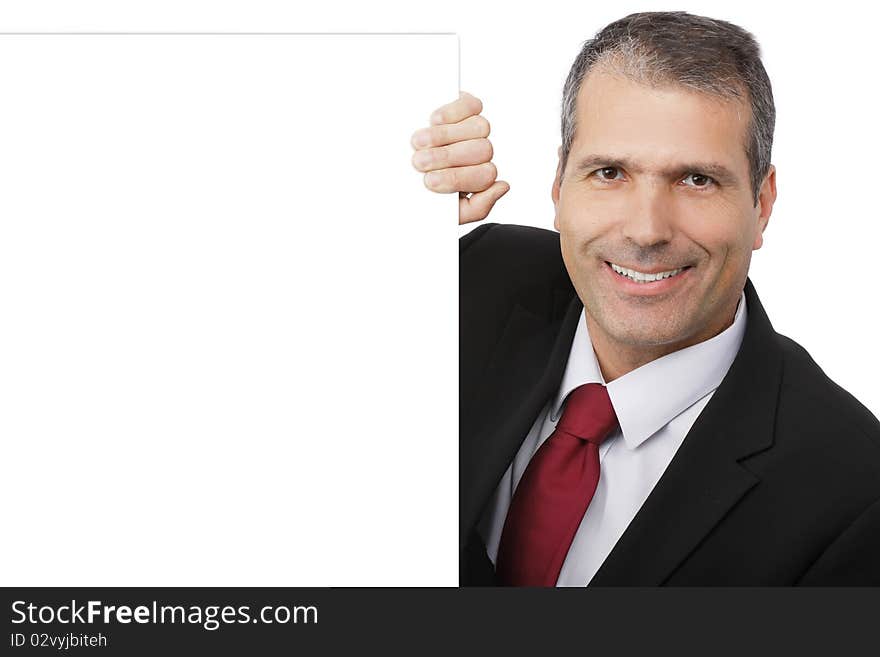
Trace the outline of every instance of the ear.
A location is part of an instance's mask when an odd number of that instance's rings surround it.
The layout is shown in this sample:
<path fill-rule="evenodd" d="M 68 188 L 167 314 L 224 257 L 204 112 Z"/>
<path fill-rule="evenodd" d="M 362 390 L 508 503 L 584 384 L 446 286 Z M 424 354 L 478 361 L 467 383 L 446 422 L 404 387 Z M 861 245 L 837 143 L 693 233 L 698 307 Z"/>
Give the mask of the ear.
<path fill-rule="evenodd" d="M 776 172 L 775 167 L 771 165 L 767 175 L 764 180 L 758 198 L 758 202 L 756 209 L 758 213 L 757 220 L 757 231 L 753 247 L 753 251 L 761 248 L 763 241 L 763 233 L 767 226 L 777 196 L 776 183 Z"/>
<path fill-rule="evenodd" d="M 551 197 L 554 204 L 555 213 L 554 220 L 554 228 L 558 233 L 559 229 L 559 222 L 558 207 L 560 194 L 562 161 L 561 157 L 562 153 L 562 145 L 558 149 L 558 163 L 555 177 L 551 191 Z"/>

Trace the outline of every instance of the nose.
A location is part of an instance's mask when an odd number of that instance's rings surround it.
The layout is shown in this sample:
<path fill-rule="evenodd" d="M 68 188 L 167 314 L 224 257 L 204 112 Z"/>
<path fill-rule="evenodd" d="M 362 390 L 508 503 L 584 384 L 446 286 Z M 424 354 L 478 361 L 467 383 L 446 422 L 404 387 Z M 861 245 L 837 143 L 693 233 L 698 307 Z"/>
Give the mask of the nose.
<path fill-rule="evenodd" d="M 673 200 L 665 186 L 658 182 L 644 182 L 631 191 L 630 202 L 625 210 L 622 229 L 624 237 L 641 246 L 645 247 L 671 241 L 673 237 Z"/>

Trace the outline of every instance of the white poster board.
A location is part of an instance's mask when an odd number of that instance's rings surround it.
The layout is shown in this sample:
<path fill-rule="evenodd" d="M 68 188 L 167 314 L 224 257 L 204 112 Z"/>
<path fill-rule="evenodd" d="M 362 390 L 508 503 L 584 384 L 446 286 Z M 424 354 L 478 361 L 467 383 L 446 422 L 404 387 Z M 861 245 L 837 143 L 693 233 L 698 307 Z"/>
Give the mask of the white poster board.
<path fill-rule="evenodd" d="M 272 586 L 457 585 L 457 197 L 429 193 L 410 164 L 412 131 L 427 124 L 431 110 L 458 97 L 458 44 L 455 35 L 140 34 L 0 35 L 0 500 L 0 583 L 7 586 L 78 585 Z"/>

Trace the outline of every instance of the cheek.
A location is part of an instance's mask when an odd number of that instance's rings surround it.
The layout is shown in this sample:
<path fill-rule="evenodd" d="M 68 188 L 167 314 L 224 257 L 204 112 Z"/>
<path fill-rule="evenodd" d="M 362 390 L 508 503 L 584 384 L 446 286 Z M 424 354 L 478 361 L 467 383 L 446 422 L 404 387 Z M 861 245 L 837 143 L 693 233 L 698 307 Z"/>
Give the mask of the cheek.
<path fill-rule="evenodd" d="M 699 245 L 713 258 L 722 258 L 750 250 L 755 238 L 752 228 L 753 218 L 744 208 L 737 204 L 726 202 L 721 198 L 711 203 L 702 204 L 698 203 L 682 204 L 678 208 L 680 220 L 679 227 L 681 232 L 687 240 Z"/>
<path fill-rule="evenodd" d="M 560 233 L 572 241 L 576 240 L 582 243 L 600 235 L 615 223 L 615 218 L 621 216 L 620 203 L 615 204 L 606 199 L 598 200 L 586 194 L 574 194 L 570 193 L 561 197 L 556 216 L 559 226 Z"/>

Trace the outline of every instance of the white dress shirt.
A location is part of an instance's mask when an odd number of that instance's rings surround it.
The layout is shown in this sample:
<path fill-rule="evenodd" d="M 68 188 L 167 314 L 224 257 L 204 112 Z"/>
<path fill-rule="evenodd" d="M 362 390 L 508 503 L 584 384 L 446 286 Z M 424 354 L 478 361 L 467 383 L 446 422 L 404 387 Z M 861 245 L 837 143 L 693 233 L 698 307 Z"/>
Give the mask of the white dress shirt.
<path fill-rule="evenodd" d="M 620 425 L 600 446 L 600 479 L 592 500 L 575 535 L 557 581 L 557 586 L 587 586 L 649 495 L 665 470 L 693 424 L 726 374 L 740 347 L 746 324 L 746 301 L 742 293 L 732 325 L 713 338 L 669 354 L 646 364 L 606 384 L 594 354 L 583 310 L 571 347 L 566 367 L 559 390 L 540 413 L 498 486 L 477 529 L 486 544 L 489 557 L 495 564 L 503 526 L 514 490 L 533 455 L 554 430 L 567 395 L 581 384 L 596 382 L 606 386 Z"/>

